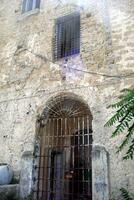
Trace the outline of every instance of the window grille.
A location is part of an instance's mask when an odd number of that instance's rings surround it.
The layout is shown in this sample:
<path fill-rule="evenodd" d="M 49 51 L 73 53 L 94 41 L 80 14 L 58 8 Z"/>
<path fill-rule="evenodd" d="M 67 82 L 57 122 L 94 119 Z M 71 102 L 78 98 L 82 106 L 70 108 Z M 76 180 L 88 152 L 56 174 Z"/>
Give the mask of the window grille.
<path fill-rule="evenodd" d="M 29 12 L 27 11 L 33 10 L 40 7 L 40 0 L 23 0 L 22 11 L 22 13 Z"/>
<path fill-rule="evenodd" d="M 66 96 L 58 96 L 48 104 L 48 107 L 44 110 L 43 114 L 43 118 L 41 118 L 40 131 L 38 139 L 39 139 L 40 153 L 36 153 L 35 149 L 35 160 L 39 160 L 34 167 L 34 198 L 37 200 L 92 200 L 92 146 L 92 116 L 88 107 L 84 103 L 74 99 L 74 97 L 69 98 L 65 95 Z M 47 113 L 48 117 L 46 121 L 45 113 Z M 44 119 L 46 123 L 42 123 Z"/>
<path fill-rule="evenodd" d="M 37 189 L 34 191 L 35 199 L 40 200 L 92 200 L 92 164 L 91 160 L 92 142 L 92 131 L 89 127 L 90 117 L 86 115 L 81 117 L 61 118 L 49 118 L 48 122 L 42 131 L 44 133 L 44 137 L 42 133 L 41 144 L 41 148 L 39 157 L 39 165 L 35 167 L 38 173 L 37 184 Z"/>
<path fill-rule="evenodd" d="M 54 45 L 54 59 L 56 60 L 60 58 L 67 57 L 72 55 L 77 54 L 80 52 L 80 14 L 78 13 L 74 13 L 63 17 L 58 18 L 56 21 L 56 30 Z"/>

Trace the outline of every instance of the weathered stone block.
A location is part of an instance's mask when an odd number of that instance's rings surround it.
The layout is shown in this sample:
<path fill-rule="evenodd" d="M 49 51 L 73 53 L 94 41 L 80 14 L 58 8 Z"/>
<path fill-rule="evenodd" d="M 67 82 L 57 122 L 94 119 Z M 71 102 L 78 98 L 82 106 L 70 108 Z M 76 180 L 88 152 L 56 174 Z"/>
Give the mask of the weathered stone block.
<path fill-rule="evenodd" d="M 108 200 L 109 198 L 109 180 L 108 173 L 109 175 L 108 166 L 108 154 L 104 147 L 97 145 L 93 145 L 92 154 L 92 176 L 93 184 L 92 182 L 93 188 L 93 200 Z"/>
<path fill-rule="evenodd" d="M 8 198 L 11 197 L 17 198 L 19 194 L 19 185 L 17 184 L 12 184 L 10 185 L 6 185 L 0 186 L 0 199 L 3 198 L 3 200 L 6 199 L 7 196 Z"/>
<path fill-rule="evenodd" d="M 25 152 L 24 152 L 22 156 L 21 165 L 20 183 L 20 187 L 19 189 L 20 195 L 19 193 L 20 197 L 25 197 L 29 195 L 31 193 L 32 185 L 33 181 L 32 183 L 32 177 L 33 161 L 33 156 L 32 152 L 27 152 L 29 151 Z"/>

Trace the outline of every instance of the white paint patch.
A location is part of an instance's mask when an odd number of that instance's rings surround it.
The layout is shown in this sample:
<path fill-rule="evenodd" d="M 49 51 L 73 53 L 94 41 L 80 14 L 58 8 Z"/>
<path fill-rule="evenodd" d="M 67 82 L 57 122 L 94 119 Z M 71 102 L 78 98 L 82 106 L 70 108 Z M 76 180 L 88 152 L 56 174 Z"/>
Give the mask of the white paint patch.
<path fill-rule="evenodd" d="M 61 65 L 62 72 L 63 76 L 65 76 L 67 81 L 71 82 L 72 83 L 76 81 L 81 79 L 84 75 L 83 71 L 84 69 L 83 63 L 82 62 L 79 56 L 73 56 L 69 58 L 68 61 L 64 61 Z"/>
<path fill-rule="evenodd" d="M 81 7 L 85 8 L 89 7 L 89 0 L 52 0 L 50 1 L 56 5 L 60 5 L 59 4 L 63 5 L 68 4 L 74 4 Z"/>
<path fill-rule="evenodd" d="M 58 71 L 60 67 L 58 64 L 51 63 L 50 66 L 50 70 L 53 71 Z"/>

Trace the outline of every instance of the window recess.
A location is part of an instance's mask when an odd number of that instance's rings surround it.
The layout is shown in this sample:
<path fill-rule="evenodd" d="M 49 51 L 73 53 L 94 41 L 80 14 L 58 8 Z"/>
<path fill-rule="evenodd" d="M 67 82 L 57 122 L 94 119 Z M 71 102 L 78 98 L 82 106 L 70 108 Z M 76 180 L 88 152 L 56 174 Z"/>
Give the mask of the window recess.
<path fill-rule="evenodd" d="M 62 17 L 58 18 L 56 21 L 55 31 L 54 48 L 54 60 L 57 60 L 61 58 L 70 56 L 76 54 L 78 54 L 80 51 L 80 13 L 75 13 Z"/>
<path fill-rule="evenodd" d="M 35 10 L 35 9 L 40 7 L 40 0 L 23 0 L 22 11 L 22 13 L 29 12 L 27 11 Z"/>

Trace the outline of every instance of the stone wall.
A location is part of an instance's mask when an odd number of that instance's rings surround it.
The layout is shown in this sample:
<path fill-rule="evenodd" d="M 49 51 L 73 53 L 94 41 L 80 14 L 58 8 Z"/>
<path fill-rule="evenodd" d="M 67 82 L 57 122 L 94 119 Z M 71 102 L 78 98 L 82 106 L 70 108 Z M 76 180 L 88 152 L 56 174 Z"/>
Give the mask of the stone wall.
<path fill-rule="evenodd" d="M 111 192 L 116 192 L 117 189 L 123 186 L 128 187 L 132 192 L 134 189 L 134 177 L 133 173 L 134 163 L 130 161 L 128 162 L 122 161 L 122 154 L 115 154 L 116 150 L 115 147 L 120 143 L 122 136 L 117 138 L 111 139 L 111 130 L 103 127 L 106 121 L 113 112 L 105 107 L 116 100 L 120 92 L 123 88 L 131 87 L 133 83 L 134 45 L 134 0 L 111 0 L 85 1 L 77 3 L 75 0 L 61 1 L 42 0 L 40 9 L 21 15 L 21 0 L 11 0 L 9 5 L 9 0 L 2 0 L 0 3 L 0 34 L 1 38 L 0 43 L 0 162 L 6 162 L 11 164 L 17 176 L 20 174 L 21 166 L 21 157 L 24 152 L 33 152 L 36 132 L 36 120 L 38 115 L 42 112 L 50 98 L 64 92 L 70 92 L 75 94 L 87 102 L 92 113 L 93 117 L 93 134 L 94 144 L 99 144 L 104 146 L 109 153 L 110 159 L 110 170 Z M 65 15 L 73 12 L 78 10 L 81 14 L 81 51 L 80 55 L 70 58 L 66 64 L 64 59 L 54 63 L 52 59 L 52 43 L 54 36 L 54 24 L 57 17 Z"/>

